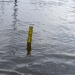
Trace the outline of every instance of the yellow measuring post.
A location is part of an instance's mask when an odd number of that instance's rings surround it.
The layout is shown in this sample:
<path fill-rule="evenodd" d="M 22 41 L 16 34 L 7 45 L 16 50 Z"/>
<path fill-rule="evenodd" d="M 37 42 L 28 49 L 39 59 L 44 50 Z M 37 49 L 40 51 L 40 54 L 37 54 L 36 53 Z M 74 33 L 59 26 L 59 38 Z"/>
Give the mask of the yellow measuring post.
<path fill-rule="evenodd" d="M 29 26 L 28 36 L 27 41 L 27 55 L 30 55 L 31 49 L 32 36 L 33 32 L 33 27 L 31 26 Z"/>

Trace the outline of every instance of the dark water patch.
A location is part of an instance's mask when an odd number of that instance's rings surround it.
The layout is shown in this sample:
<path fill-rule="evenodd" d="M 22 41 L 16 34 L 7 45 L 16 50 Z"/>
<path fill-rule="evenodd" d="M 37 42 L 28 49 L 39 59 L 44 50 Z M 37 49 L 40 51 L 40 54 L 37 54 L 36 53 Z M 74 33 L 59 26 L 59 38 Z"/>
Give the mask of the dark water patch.
<path fill-rule="evenodd" d="M 11 70 L 0 69 L 0 75 L 24 75 L 20 73 L 19 72 Z"/>
<path fill-rule="evenodd" d="M 47 64 L 43 63 L 45 64 L 41 64 L 31 65 L 30 68 L 32 68 L 32 72 L 36 73 L 40 73 L 41 75 L 45 74 L 43 75 L 53 75 L 57 74 L 56 71 L 56 67 L 55 63 L 51 62 L 49 62 L 49 67 L 47 62 Z M 53 73 L 53 71 L 54 71 L 54 72 Z"/>
<path fill-rule="evenodd" d="M 34 64 L 27 67 L 17 68 L 16 70 L 20 72 L 25 73 L 25 71 L 32 74 L 39 75 L 56 75 L 56 74 L 60 75 L 61 73 L 61 75 L 66 74 L 74 74 L 75 72 L 74 73 L 75 66 L 67 65 L 63 63 L 57 63 L 49 62 L 45 62 L 47 63 L 38 64 L 34 65 Z M 72 71 L 71 72 L 71 70 L 72 70 Z"/>
<path fill-rule="evenodd" d="M 44 63 L 44 66 L 46 66 L 50 68 L 48 70 L 51 72 L 56 73 L 52 75 L 54 75 L 59 74 L 57 75 L 64 74 L 74 74 L 75 73 L 74 70 L 75 66 L 69 65 L 62 63 L 55 63 L 51 62 L 48 62 Z M 72 70 L 72 71 L 71 72 L 71 70 Z"/>
<path fill-rule="evenodd" d="M 75 24 L 75 22 L 68 22 L 71 24 Z"/>
<path fill-rule="evenodd" d="M 43 55 L 34 55 L 33 53 L 29 56 L 28 57 L 25 53 L 25 56 L 22 57 L 18 56 L 11 58 L 10 61 L 11 61 L 17 64 L 17 65 L 20 64 L 27 64 L 35 62 L 35 61 L 43 58 Z"/>
<path fill-rule="evenodd" d="M 75 13 L 75 10 L 71 11 L 69 12 Z"/>
<path fill-rule="evenodd" d="M 67 52 L 67 54 L 62 54 L 64 53 L 59 54 L 55 53 L 57 54 L 53 54 L 43 55 L 51 58 L 55 58 L 54 57 L 57 59 L 64 59 L 69 60 L 67 59 L 71 60 L 75 59 L 75 55 L 74 54 L 70 54 L 70 56 Z"/>
<path fill-rule="evenodd" d="M 70 12 L 73 13 L 74 17 L 75 15 L 74 16 L 75 13 L 75 6 L 72 6 Z"/>
<path fill-rule="evenodd" d="M 20 68 L 16 68 L 15 70 L 19 72 L 26 73 L 30 73 L 32 75 L 45 75 L 47 73 L 43 72 L 40 72 L 40 69 L 36 69 L 35 67 L 35 69 L 30 67 L 24 67 Z M 39 66 L 38 65 L 38 67 L 39 67 Z"/>
<path fill-rule="evenodd" d="M 35 58 L 33 57 L 16 57 L 18 58 L 13 58 L 10 60 L 18 64 L 27 63 L 29 63 L 35 60 Z M 25 56 L 26 56 L 26 55 L 25 54 Z"/>
<path fill-rule="evenodd" d="M 10 61 L 4 60 L 0 60 L 0 69 L 5 69 L 10 70 L 15 69 L 16 65 L 15 63 Z"/>
<path fill-rule="evenodd" d="M 63 25 L 61 25 L 61 29 L 62 28 L 68 31 L 71 29 Z"/>

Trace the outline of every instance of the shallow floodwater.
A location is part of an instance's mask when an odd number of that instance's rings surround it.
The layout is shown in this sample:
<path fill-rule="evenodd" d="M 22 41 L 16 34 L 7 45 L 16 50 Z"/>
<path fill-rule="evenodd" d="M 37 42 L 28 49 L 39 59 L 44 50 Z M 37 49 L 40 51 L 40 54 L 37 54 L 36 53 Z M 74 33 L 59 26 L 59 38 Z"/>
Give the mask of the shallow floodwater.
<path fill-rule="evenodd" d="M 0 75 L 75 75 L 75 0 L 17 0 L 16 2 L 13 0 L 0 0 Z M 27 42 L 28 30 L 29 26 L 33 26 L 32 51 L 30 56 L 27 56 L 26 46 Z"/>

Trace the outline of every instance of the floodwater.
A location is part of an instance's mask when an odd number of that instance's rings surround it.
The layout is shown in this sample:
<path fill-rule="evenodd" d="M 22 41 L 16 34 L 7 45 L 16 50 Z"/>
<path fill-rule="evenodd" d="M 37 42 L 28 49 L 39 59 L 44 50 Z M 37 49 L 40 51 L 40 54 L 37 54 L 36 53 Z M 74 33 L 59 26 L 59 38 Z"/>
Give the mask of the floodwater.
<path fill-rule="evenodd" d="M 75 0 L 17 0 L 16 2 L 13 0 L 0 0 L 0 75 L 75 75 Z M 27 56 L 26 45 L 27 47 L 27 42 L 28 30 L 29 26 L 33 26 L 33 33 L 32 44 L 32 48 L 31 55 L 29 56 Z"/>

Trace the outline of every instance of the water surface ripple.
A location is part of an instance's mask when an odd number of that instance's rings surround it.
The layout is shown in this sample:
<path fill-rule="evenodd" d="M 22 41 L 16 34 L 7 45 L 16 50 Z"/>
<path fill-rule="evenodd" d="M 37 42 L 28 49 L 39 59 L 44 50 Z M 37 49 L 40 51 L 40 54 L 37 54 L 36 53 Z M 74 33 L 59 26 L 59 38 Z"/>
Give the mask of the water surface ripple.
<path fill-rule="evenodd" d="M 11 0 L 0 0 L 0 39 L 0 75 L 75 75 L 75 0 L 19 0 L 15 1 Z M 28 29 L 30 25 L 33 26 L 33 34 L 32 47 L 32 51 L 30 56 L 27 56 L 26 48 L 28 32 Z"/>

